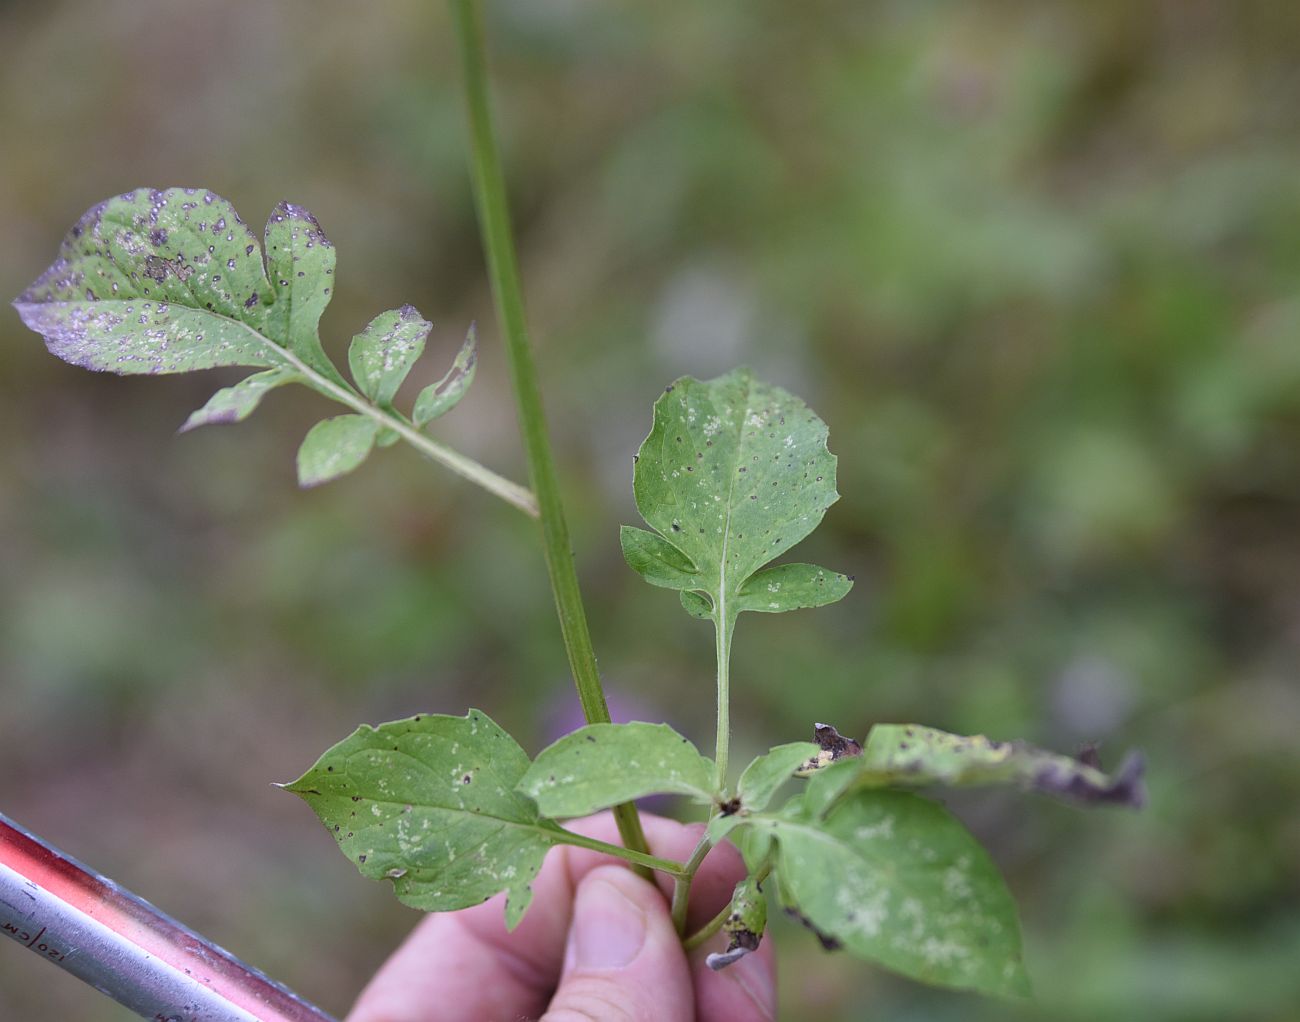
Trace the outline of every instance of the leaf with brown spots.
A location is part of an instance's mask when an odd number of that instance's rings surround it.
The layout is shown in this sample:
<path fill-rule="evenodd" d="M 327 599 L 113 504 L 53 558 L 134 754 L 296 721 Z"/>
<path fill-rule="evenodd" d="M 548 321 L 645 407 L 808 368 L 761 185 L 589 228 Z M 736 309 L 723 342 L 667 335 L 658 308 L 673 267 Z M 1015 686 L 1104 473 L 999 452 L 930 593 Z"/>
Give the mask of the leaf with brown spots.
<path fill-rule="evenodd" d="M 836 770 L 834 775 L 841 791 L 859 788 L 1015 784 L 1083 804 L 1110 804 L 1139 808 L 1145 803 L 1142 756 L 1131 752 L 1112 775 L 1103 772 L 1096 763 L 1045 751 L 1019 741 L 995 742 L 982 735 L 960 736 L 929 727 L 909 724 L 879 724 L 873 727 L 859 753 L 848 767 Z M 825 778 L 818 778 L 819 787 L 829 783 Z"/>

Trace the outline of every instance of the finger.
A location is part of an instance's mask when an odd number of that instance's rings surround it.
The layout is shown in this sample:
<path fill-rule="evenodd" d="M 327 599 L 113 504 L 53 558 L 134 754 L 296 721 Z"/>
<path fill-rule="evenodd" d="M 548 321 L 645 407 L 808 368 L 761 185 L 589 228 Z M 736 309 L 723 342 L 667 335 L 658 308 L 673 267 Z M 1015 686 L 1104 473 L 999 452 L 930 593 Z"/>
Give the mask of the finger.
<path fill-rule="evenodd" d="M 558 989 L 542 1022 L 691 1022 L 695 1015 L 690 968 L 660 891 L 625 868 L 603 865 L 585 875 L 575 893 L 573 921 L 566 946 L 564 970 Z"/>
<path fill-rule="evenodd" d="M 765 938 L 757 951 L 717 973 L 705 964 L 707 953 L 725 949 L 726 937 L 718 936 L 690 956 L 696 996 L 696 1015 L 700 1022 L 744 1022 L 776 1018 L 775 962 L 771 941 Z M 747 875 L 743 860 L 735 846 L 725 842 L 711 850 L 698 871 L 691 890 L 686 931 L 691 933 L 712 919 L 729 903 L 736 884 Z M 702 824 L 685 825 L 643 814 L 642 818 L 649 842 L 656 854 L 683 860 L 689 858 L 705 828 Z M 617 840 L 617 830 L 607 814 L 568 824 L 570 828 L 604 840 Z M 568 850 L 575 879 L 607 857 L 573 848 Z M 672 879 L 657 872 L 654 879 L 666 897 L 671 897 Z"/>
<path fill-rule="evenodd" d="M 693 951 L 690 957 L 696 1000 L 696 1016 L 699 1022 L 768 1022 L 776 1018 L 776 993 L 774 953 L 770 940 L 765 935 L 758 949 L 719 971 L 709 968 L 705 960 L 709 952 L 725 950 L 726 939 L 720 934 Z"/>

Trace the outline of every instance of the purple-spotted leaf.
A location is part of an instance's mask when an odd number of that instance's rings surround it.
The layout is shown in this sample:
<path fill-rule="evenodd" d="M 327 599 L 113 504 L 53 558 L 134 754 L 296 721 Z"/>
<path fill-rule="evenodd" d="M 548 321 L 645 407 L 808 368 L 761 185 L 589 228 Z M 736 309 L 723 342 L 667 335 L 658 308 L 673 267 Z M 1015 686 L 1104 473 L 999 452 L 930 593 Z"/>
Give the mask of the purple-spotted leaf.
<path fill-rule="evenodd" d="M 307 353 L 306 333 L 314 337 L 315 321 L 326 297 L 308 304 L 308 313 L 290 314 L 290 300 L 307 291 L 307 276 L 298 285 L 292 253 L 278 259 L 272 268 L 296 275 L 269 280 L 258 241 L 227 201 L 204 189 L 138 189 L 91 207 L 66 236 L 56 261 L 14 303 L 27 326 L 43 335 L 51 352 L 70 363 L 90 369 L 125 374 L 174 373 L 229 365 L 284 366 Z M 273 215 L 267 238 L 293 231 L 283 205 Z M 310 266 L 311 283 L 318 295 L 327 287 L 319 279 L 331 263 Z M 322 234 L 313 247 L 317 253 L 331 252 Z M 280 288 L 279 279 L 291 279 L 291 287 Z M 294 222 L 307 215 L 298 210 Z"/>
<path fill-rule="evenodd" d="M 818 811 L 804 798 L 793 799 L 779 813 L 752 816 L 743 829 L 768 836 L 780 903 L 824 940 L 913 978 L 934 984 L 1016 998 L 1028 994 L 1016 908 L 994 863 L 961 823 L 940 805 L 905 792 L 860 789 Z"/>
<path fill-rule="evenodd" d="M 473 381 L 477 364 L 476 329 L 472 325 L 451 367 L 441 380 L 423 389 L 417 397 L 413 410 L 413 423 L 420 428 L 450 411 L 463 397 Z"/>
<path fill-rule="evenodd" d="M 409 304 L 399 309 L 387 311 L 377 316 L 352 340 L 349 351 L 349 365 L 356 384 L 363 393 L 381 406 L 390 406 L 400 386 L 424 348 L 426 338 L 432 326 Z"/>
<path fill-rule="evenodd" d="M 193 412 L 182 426 L 179 432 L 185 432 L 201 425 L 235 423 L 242 421 L 256 409 L 265 395 L 271 390 L 288 383 L 303 382 L 303 378 L 295 370 L 278 368 L 254 374 L 234 385 L 217 391 L 203 407 Z"/>
<path fill-rule="evenodd" d="M 280 338 L 297 358 L 336 385 L 346 385 L 337 370 L 324 353 L 318 335 L 319 320 L 332 295 L 336 258 L 335 250 L 313 215 L 302 207 L 283 201 L 275 206 L 264 232 L 266 263 L 273 300 L 265 312 L 264 331 L 274 338 Z"/>
<path fill-rule="evenodd" d="M 536 802 L 542 816 L 555 819 L 577 817 L 652 794 L 684 794 L 703 802 L 712 801 L 715 787 L 713 765 L 690 742 L 667 725 L 635 722 L 624 724 L 603 723 L 585 726 L 552 744 L 538 755 L 520 783 L 520 790 Z"/>
<path fill-rule="evenodd" d="M 925 726 L 909 724 L 878 724 L 873 727 L 858 754 L 847 758 L 848 767 L 835 770 L 833 783 L 841 792 L 856 788 L 939 785 L 962 786 L 1014 784 L 1083 804 L 1112 804 L 1139 808 L 1145 803 L 1142 756 L 1131 752 L 1112 775 L 1101 770 L 1097 763 L 1045 751 L 1019 741 L 995 742 L 982 735 L 960 736 Z M 830 776 L 813 778 L 817 791 L 830 793 Z"/>
<path fill-rule="evenodd" d="M 367 416 L 349 414 L 330 418 L 316 424 L 308 433 L 298 451 L 297 466 L 299 485 L 305 488 L 316 486 L 351 472 L 365 460 L 375 443 L 379 428 L 375 420 Z"/>
<path fill-rule="evenodd" d="M 360 729 L 327 751 L 303 776 L 284 787 L 307 802 L 362 874 L 370 879 L 391 881 L 397 898 L 407 905 L 426 911 L 453 910 L 480 903 L 501 891 L 507 891 L 506 922 L 513 929 L 532 898 L 530 886 L 558 832 L 540 822 L 535 804 L 515 790 L 528 765 L 528 757 L 513 739 L 481 711 L 472 710 L 464 717 L 427 715 Z"/>

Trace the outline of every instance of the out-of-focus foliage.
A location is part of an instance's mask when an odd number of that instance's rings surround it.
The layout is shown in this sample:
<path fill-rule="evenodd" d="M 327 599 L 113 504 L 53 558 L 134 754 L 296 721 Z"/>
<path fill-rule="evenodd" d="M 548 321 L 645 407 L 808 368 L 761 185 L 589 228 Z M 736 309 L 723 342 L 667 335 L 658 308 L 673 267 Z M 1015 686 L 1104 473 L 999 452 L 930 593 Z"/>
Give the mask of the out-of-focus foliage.
<path fill-rule="evenodd" d="M 732 665 L 738 763 L 771 744 L 808 738 L 817 719 L 860 738 L 873 721 L 920 719 L 953 731 L 1021 735 L 1048 748 L 1100 740 L 1107 766 L 1129 744 L 1146 748 L 1151 800 L 1145 812 L 1090 814 L 1008 793 L 963 794 L 949 803 L 990 846 L 1020 904 L 1038 1006 L 1020 1009 L 925 989 L 785 937 L 784 995 L 792 1019 L 1287 1020 L 1300 1000 L 1300 744 L 1300 174 L 1299 13 L 1287 4 L 675 3 L 491 2 L 489 30 L 527 293 L 600 662 L 622 716 L 664 719 L 706 746 L 712 717 L 711 637 L 621 563 L 617 524 L 635 520 L 630 462 L 663 384 L 744 364 L 805 398 L 830 425 L 842 496 L 801 555 L 857 575 L 851 596 L 822 613 L 741 622 Z M 534 753 L 576 720 L 538 546 L 524 516 L 398 449 L 330 488 L 300 494 L 283 466 L 320 406 L 288 390 L 241 430 L 169 435 L 229 374 L 150 381 L 96 377 L 56 362 L 10 313 L 0 329 L 0 806 L 337 1013 L 414 918 L 336 854 L 306 809 L 266 782 L 291 778 L 359 722 L 482 706 Z M 235 3 L 199 7 L 146 0 L 0 5 L 0 294 L 15 295 L 40 272 L 68 223 L 97 198 L 141 184 L 209 185 L 250 211 L 290 198 L 319 215 L 346 260 L 321 333 L 336 360 L 375 310 L 413 302 L 433 320 L 426 375 L 446 365 L 475 318 L 483 342 L 477 383 L 439 435 L 518 479 L 524 475 L 473 222 L 449 29 L 439 4 Z M 125 1017 L 96 994 L 7 945 L 0 948 L 0 1017 L 97 1021 Z"/>

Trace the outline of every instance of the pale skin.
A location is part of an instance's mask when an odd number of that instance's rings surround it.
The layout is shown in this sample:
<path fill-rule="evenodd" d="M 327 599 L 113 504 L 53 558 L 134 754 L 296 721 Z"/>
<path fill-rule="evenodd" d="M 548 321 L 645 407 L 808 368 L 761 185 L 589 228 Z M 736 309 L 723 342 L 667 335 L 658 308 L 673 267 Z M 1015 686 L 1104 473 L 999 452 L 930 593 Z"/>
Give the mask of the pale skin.
<path fill-rule="evenodd" d="M 654 883 L 641 879 L 615 857 L 566 845 L 551 850 L 534 884 L 534 899 L 525 917 L 512 933 L 505 928 L 501 895 L 471 909 L 428 916 L 377 972 L 347 1018 L 347 1022 L 512 1022 L 522 1019 L 564 1022 L 761 1022 L 775 1018 L 775 971 L 770 943 L 718 973 L 705 965 L 706 953 L 722 950 L 726 940 L 719 934 L 687 955 L 668 915 L 672 881 L 658 873 Z M 723 843 L 706 857 L 693 885 L 687 932 L 702 926 L 725 906 L 735 885 L 746 873 L 735 848 Z M 653 854 L 682 861 L 690 857 L 703 828 L 643 814 L 644 828 Z M 568 823 L 569 828 L 605 841 L 618 842 L 618 832 L 610 813 Z"/>

